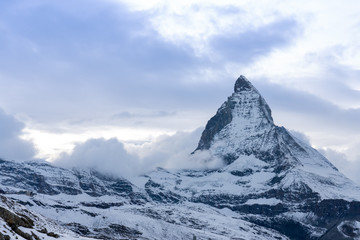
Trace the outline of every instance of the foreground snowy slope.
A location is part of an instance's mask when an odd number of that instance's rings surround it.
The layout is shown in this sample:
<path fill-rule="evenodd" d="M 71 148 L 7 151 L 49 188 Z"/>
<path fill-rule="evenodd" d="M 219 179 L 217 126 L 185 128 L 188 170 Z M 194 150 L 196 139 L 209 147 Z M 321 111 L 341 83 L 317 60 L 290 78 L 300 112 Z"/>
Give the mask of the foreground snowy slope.
<path fill-rule="evenodd" d="M 0 165 L 1 175 L 2 191 L 10 198 L 15 199 L 29 209 L 60 223 L 65 227 L 83 236 L 105 239 L 191 239 L 195 236 L 199 239 L 229 239 L 233 238 L 252 239 L 287 239 L 286 237 L 272 230 L 244 220 L 241 214 L 233 212 L 228 209 L 218 209 L 205 204 L 192 203 L 180 196 L 177 201 L 165 191 L 161 194 L 161 190 L 152 185 L 147 176 L 138 177 L 137 182 L 143 181 L 145 185 L 138 187 L 124 179 L 105 176 L 93 170 L 88 171 L 76 169 L 70 170 L 53 167 L 46 163 L 31 162 L 27 163 L 18 163 L 3 161 Z M 157 199 L 151 191 L 156 190 L 162 196 Z M 168 203 L 158 201 L 162 197 L 169 199 Z"/>
<path fill-rule="evenodd" d="M 95 170 L 58 168 L 44 162 L 32 162 L 18 163 L 0 160 L 0 192 L 27 208 L 48 218 L 82 236 L 104 239 L 191 239 L 195 237 L 199 239 L 337 239 L 353 239 L 360 238 L 359 224 L 360 220 L 360 188 L 342 174 L 324 157 L 314 149 L 293 136 L 283 127 L 276 126 L 273 121 L 270 108 L 255 87 L 245 77 L 241 76 L 236 81 L 233 93 L 208 122 L 196 149 L 192 154 L 199 154 L 206 150 L 210 155 L 223 160 L 224 166 L 217 169 L 199 170 L 168 170 L 159 168 L 144 175 L 128 179 L 118 176 L 107 176 Z"/>
<path fill-rule="evenodd" d="M 79 239 L 80 236 L 69 230 L 63 227 L 49 219 L 47 219 L 40 215 L 35 213 L 28 210 L 24 207 L 17 203 L 3 196 L 0 196 L 0 239 L 14 239 L 39 240 L 37 239 L 52 240 L 56 239 L 63 240 L 70 240 Z M 89 238 L 80 237 L 84 240 Z"/>

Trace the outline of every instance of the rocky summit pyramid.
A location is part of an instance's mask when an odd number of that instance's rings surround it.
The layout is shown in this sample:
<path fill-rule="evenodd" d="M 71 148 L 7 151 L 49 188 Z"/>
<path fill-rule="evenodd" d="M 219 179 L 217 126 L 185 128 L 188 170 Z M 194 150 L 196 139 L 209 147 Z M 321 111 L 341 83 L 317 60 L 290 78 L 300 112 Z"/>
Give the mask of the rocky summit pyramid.
<path fill-rule="evenodd" d="M 160 168 L 143 175 L 126 179 L 121 176 L 109 176 L 94 169 L 65 169 L 53 166 L 45 162 L 16 162 L 0 160 L 0 193 L 7 199 L 23 209 L 32 213 L 29 217 L 56 221 L 56 225 L 52 225 L 48 228 L 64 239 L 70 236 L 100 239 L 170 239 L 174 240 L 187 239 L 226 240 L 231 239 L 264 240 L 280 239 L 305 240 L 337 240 L 360 239 L 360 188 L 336 169 L 329 161 L 313 148 L 295 137 L 283 127 L 276 126 L 272 118 L 270 108 L 259 92 L 244 76 L 240 76 L 236 81 L 232 94 L 207 123 L 197 147 L 193 154 L 195 162 L 197 153 L 209 157 L 208 161 L 220 158 L 225 164 L 215 169 L 207 169 L 167 170 Z M 8 221 L 7 214 L 0 214 L 0 220 L 3 224 L 2 232 L 10 236 L 16 236 L 16 232 Z M 30 233 L 42 227 L 18 225 L 22 232 Z M 7 213 L 14 210 L 4 203 L 0 212 Z M 37 231 L 38 236 L 50 237 L 42 232 Z M 33 235 L 25 239 L 36 239 Z"/>
<path fill-rule="evenodd" d="M 215 116 L 209 120 L 199 142 L 198 146 L 196 150 L 206 150 L 211 148 L 219 155 L 220 155 L 229 163 L 234 160 L 240 155 L 245 154 L 244 150 L 247 148 L 259 145 L 255 140 L 263 139 L 266 138 L 265 134 L 271 131 L 274 127 L 274 125 L 270 109 L 266 102 L 260 94 L 244 76 L 240 76 L 237 80 L 234 87 L 234 92 L 222 106 L 218 110 Z M 254 148 L 248 154 L 253 153 L 257 154 L 259 149 Z M 224 147 L 230 148 L 224 156 Z M 217 145 L 222 142 L 222 146 Z M 255 134 L 261 134 L 256 137 Z"/>
<path fill-rule="evenodd" d="M 209 150 L 215 155 L 220 157 L 228 164 L 232 163 L 240 156 L 246 155 L 247 156 L 252 155 L 260 160 L 280 168 L 286 168 L 291 166 L 302 165 L 307 163 L 305 158 L 311 158 L 311 164 L 315 164 L 327 168 L 331 168 L 336 171 L 336 168 L 327 160 L 308 146 L 291 135 L 285 128 L 276 126 L 272 117 L 270 108 L 264 99 L 258 91 L 244 76 L 240 76 L 236 81 L 234 88 L 234 93 L 222 105 L 218 110 L 215 116 L 209 120 L 202 135 L 196 150 Z"/>

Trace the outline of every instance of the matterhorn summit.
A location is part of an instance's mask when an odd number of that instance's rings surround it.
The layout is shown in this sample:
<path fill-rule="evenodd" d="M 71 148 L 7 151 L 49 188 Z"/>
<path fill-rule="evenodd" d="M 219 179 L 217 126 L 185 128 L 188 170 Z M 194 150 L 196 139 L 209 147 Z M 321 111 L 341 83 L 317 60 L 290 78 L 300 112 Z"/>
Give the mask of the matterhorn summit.
<path fill-rule="evenodd" d="M 233 154 L 233 156 L 222 156 L 225 157 L 235 157 L 241 154 L 240 146 L 236 146 L 233 144 L 247 141 L 251 141 L 255 134 L 261 134 L 263 135 L 271 131 L 274 125 L 270 109 L 266 102 L 260 94 L 244 76 L 240 76 L 237 80 L 234 87 L 234 92 L 222 106 L 218 110 L 215 116 L 210 119 L 207 124 L 205 129 L 202 134 L 197 150 L 212 149 L 218 154 L 222 153 L 219 144 L 222 141 L 225 148 L 225 146 L 233 148 L 233 152 L 227 154 Z"/>
<path fill-rule="evenodd" d="M 308 153 L 308 147 L 291 135 L 285 128 L 276 126 L 272 117 L 270 108 L 259 92 L 244 76 L 240 76 L 236 81 L 233 94 L 222 105 L 218 110 L 214 117 L 209 120 L 202 135 L 196 150 L 211 150 L 212 154 L 220 156 L 228 165 L 240 156 L 247 155 L 245 156 L 253 155 L 257 158 L 263 161 L 277 166 L 287 164 L 301 165 L 302 163 L 299 158 L 294 157 L 294 155 L 305 157 L 315 152 Z M 317 161 L 318 164 L 335 169 L 324 157 L 321 161 Z"/>
<path fill-rule="evenodd" d="M 273 186 L 280 186 L 287 189 L 292 192 L 300 188 L 316 192 L 320 198 L 346 197 L 341 195 L 347 186 L 352 189 L 354 184 L 340 173 L 329 161 L 314 149 L 305 143 L 295 137 L 286 129 L 275 125 L 272 117 L 270 108 L 259 92 L 244 76 L 240 76 L 235 82 L 234 91 L 231 96 L 226 100 L 218 110 L 214 117 L 209 120 L 203 132 L 196 151 L 209 150 L 212 154 L 221 158 L 228 165 L 235 165 L 239 167 L 246 167 L 249 158 L 253 158 L 261 162 L 262 166 L 253 170 L 249 165 L 247 170 L 255 173 L 259 171 L 276 174 L 273 178 L 269 180 L 269 184 Z M 333 190 L 333 186 L 338 186 L 334 189 Z M 342 189 L 338 188 L 342 185 Z"/>

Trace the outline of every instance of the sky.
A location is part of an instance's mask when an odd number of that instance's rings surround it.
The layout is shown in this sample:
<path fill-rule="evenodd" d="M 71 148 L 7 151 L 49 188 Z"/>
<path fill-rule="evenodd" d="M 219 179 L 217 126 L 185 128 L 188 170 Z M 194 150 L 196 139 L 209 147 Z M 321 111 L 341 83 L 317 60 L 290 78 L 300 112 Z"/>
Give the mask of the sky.
<path fill-rule="evenodd" d="M 202 129 L 208 120 L 232 92 L 234 82 L 239 75 L 245 75 L 262 94 L 270 106 L 276 125 L 284 126 L 303 138 L 322 153 L 350 178 L 360 183 L 360 118 L 360 17 L 360 2 L 356 0 L 336 1 L 292 1 L 184 0 L 180 1 L 152 0 L 80 0 L 72 1 L 52 0 L 0 0 L 0 157 L 15 160 L 43 159 L 68 165 L 76 163 L 82 166 L 98 166 L 101 156 L 107 156 L 109 166 L 116 162 L 138 171 L 157 165 L 167 167 L 198 167 L 207 156 L 198 156 L 199 162 L 193 165 L 186 153 L 195 149 Z"/>

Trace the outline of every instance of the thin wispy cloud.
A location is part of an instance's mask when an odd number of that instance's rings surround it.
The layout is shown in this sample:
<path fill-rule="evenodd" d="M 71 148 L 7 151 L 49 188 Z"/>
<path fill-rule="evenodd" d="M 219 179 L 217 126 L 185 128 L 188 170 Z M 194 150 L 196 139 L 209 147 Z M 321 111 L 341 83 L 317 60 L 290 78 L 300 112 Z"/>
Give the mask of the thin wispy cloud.
<path fill-rule="evenodd" d="M 176 115 L 176 112 L 159 111 L 146 113 L 140 112 L 142 113 L 137 113 L 125 111 L 116 114 L 111 117 L 114 119 L 120 119 L 139 118 L 148 118 L 161 117 L 165 117 L 172 116 Z"/>

